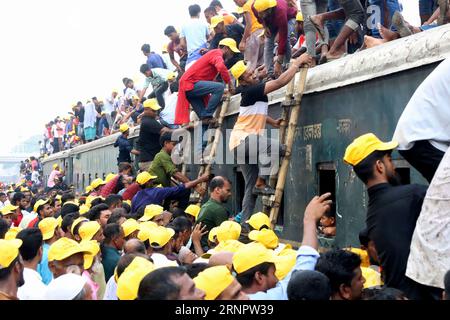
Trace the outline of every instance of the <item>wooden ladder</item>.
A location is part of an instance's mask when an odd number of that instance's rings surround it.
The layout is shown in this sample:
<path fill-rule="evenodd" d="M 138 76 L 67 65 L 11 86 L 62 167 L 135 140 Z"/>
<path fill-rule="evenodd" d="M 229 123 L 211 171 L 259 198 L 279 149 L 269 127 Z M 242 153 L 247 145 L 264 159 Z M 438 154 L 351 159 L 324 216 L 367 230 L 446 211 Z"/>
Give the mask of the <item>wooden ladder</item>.
<path fill-rule="evenodd" d="M 278 216 L 284 191 L 285 184 L 290 161 L 292 153 L 292 149 L 295 138 L 300 110 L 301 101 L 305 88 L 308 68 L 301 68 L 299 78 L 295 87 L 296 76 L 291 80 L 286 89 L 285 101 L 282 103 L 283 109 L 281 117 L 282 119 L 282 123 L 280 127 L 280 143 L 286 145 L 285 155 L 282 158 L 280 167 L 276 175 L 270 176 L 269 185 L 273 188 L 275 188 L 275 194 L 269 197 L 265 196 L 263 198 L 263 212 L 270 215 L 270 219 L 272 228 L 275 226 Z"/>

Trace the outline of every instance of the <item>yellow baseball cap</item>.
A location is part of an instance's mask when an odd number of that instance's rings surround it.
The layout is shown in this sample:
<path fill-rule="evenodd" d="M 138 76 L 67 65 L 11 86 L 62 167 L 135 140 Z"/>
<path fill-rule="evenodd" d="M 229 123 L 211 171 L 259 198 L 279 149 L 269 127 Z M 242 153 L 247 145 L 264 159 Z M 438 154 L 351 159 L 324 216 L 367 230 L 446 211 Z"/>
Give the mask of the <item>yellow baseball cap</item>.
<path fill-rule="evenodd" d="M 86 193 L 90 193 L 92 190 L 92 188 L 89 184 L 87 187 L 86 185 L 85 191 Z"/>
<path fill-rule="evenodd" d="M 121 300 L 135 300 L 137 297 L 140 283 L 144 277 L 155 269 L 153 263 L 142 257 L 135 257 L 128 267 L 124 271 L 119 278 L 117 282 L 117 297 Z"/>
<path fill-rule="evenodd" d="M 354 248 L 350 247 L 352 248 L 346 248 L 344 249 L 350 251 L 359 255 L 361 259 L 361 267 L 369 267 L 370 265 L 370 260 L 367 251 L 359 248 Z"/>
<path fill-rule="evenodd" d="M 233 76 L 236 80 L 238 86 L 239 80 L 239 78 L 244 74 L 248 67 L 247 66 L 243 60 L 241 60 L 239 61 L 231 67 L 230 71 Z"/>
<path fill-rule="evenodd" d="M 124 236 L 126 237 L 128 236 L 135 231 L 139 229 L 139 223 L 134 219 L 130 218 L 121 224 L 123 225 L 121 225 L 124 232 Z"/>
<path fill-rule="evenodd" d="M 100 224 L 96 221 L 87 221 L 81 225 L 78 232 L 80 237 L 83 241 L 87 241 L 92 240 L 92 239 L 95 235 L 101 228 Z"/>
<path fill-rule="evenodd" d="M 117 175 L 118 174 L 110 173 L 106 176 L 105 181 L 107 183 L 114 179 Z"/>
<path fill-rule="evenodd" d="M 219 42 L 219 46 L 226 46 L 230 48 L 230 50 L 236 53 L 240 53 L 240 51 L 237 47 L 236 41 L 234 39 L 230 38 L 224 38 Z"/>
<path fill-rule="evenodd" d="M 245 244 L 234 253 L 233 258 L 233 267 L 236 272 L 240 274 L 260 264 L 267 262 L 276 264 L 275 263 L 277 259 L 276 255 L 272 251 L 268 249 L 263 245 L 259 243 L 254 242 L 254 243 Z"/>
<path fill-rule="evenodd" d="M 18 206 L 14 206 L 10 204 L 7 205 L 1 209 L 1 214 L 5 216 L 6 215 L 13 213 L 20 207 Z"/>
<path fill-rule="evenodd" d="M 286 277 L 295 265 L 297 258 L 297 251 L 293 250 L 290 246 L 287 246 L 277 254 L 277 258 L 275 264 L 276 268 L 275 275 L 280 281 Z"/>
<path fill-rule="evenodd" d="M 176 74 L 174 72 L 170 72 L 167 77 L 167 80 L 174 80 L 176 78 Z"/>
<path fill-rule="evenodd" d="M 74 233 L 74 230 L 76 226 L 83 222 L 85 222 L 89 221 L 86 217 L 82 217 L 82 216 L 74 220 L 71 226 L 70 230 L 73 236 Z"/>
<path fill-rule="evenodd" d="M 105 200 L 106 199 L 100 196 L 95 196 L 89 195 L 86 199 L 86 203 L 85 203 L 90 209 L 91 205 L 91 204 L 94 200 L 99 199 Z"/>
<path fill-rule="evenodd" d="M 53 164 L 52 168 L 55 169 L 59 167 L 59 165 L 57 164 Z"/>
<path fill-rule="evenodd" d="M 80 215 L 83 215 L 89 212 L 90 208 L 88 205 L 84 204 L 79 207 L 79 211 Z"/>
<path fill-rule="evenodd" d="M 80 253 L 90 253 L 90 251 L 86 248 L 82 246 L 74 240 L 64 237 L 54 242 L 50 247 L 48 253 L 48 261 L 55 261 L 53 260 L 59 261 L 63 260 L 75 254 Z"/>
<path fill-rule="evenodd" d="M 22 229 L 23 228 L 17 227 L 11 227 L 6 233 L 4 239 L 7 240 L 11 240 L 15 239 L 17 235 Z"/>
<path fill-rule="evenodd" d="M 52 238 L 57 227 L 58 227 L 58 220 L 52 217 L 48 217 L 43 219 L 38 223 L 38 228 L 40 229 L 43 236 L 43 240 L 47 240 Z"/>
<path fill-rule="evenodd" d="M 33 208 L 33 211 L 37 213 L 38 208 L 43 205 L 48 203 L 49 201 L 49 199 L 39 199 L 35 204 Z"/>
<path fill-rule="evenodd" d="M 62 197 L 61 195 L 57 195 L 55 198 L 56 200 L 61 201 Z"/>
<path fill-rule="evenodd" d="M 255 0 L 254 4 L 254 8 L 259 12 L 261 12 L 276 6 L 277 4 L 277 0 Z"/>
<path fill-rule="evenodd" d="M 217 235 L 217 231 L 219 227 L 213 227 L 209 232 L 208 236 L 208 240 L 211 242 L 215 243 L 216 241 L 216 239 L 214 239 Z"/>
<path fill-rule="evenodd" d="M 8 268 L 13 261 L 18 257 L 19 253 L 19 249 L 22 244 L 22 240 L 18 239 L 7 240 L 1 239 L 0 240 L 0 270 L 4 268 Z"/>
<path fill-rule="evenodd" d="M 162 206 L 154 204 L 150 204 L 145 207 L 144 215 L 139 219 L 138 220 L 142 222 L 148 221 L 154 218 L 154 217 L 163 213 L 164 209 Z"/>
<path fill-rule="evenodd" d="M 196 220 L 201 209 L 201 207 L 197 205 L 191 204 L 185 209 L 185 213 L 186 213 L 194 217 L 195 217 Z"/>
<path fill-rule="evenodd" d="M 159 226 L 155 223 L 151 221 L 147 221 L 147 222 L 140 223 L 138 228 L 139 230 L 138 235 L 137 233 L 137 238 L 142 241 L 146 241 L 149 240 L 150 236 L 153 231 L 153 229 L 158 227 Z"/>
<path fill-rule="evenodd" d="M 62 217 L 60 214 L 57 219 L 56 217 L 57 225 L 59 227 L 61 227 L 63 218 Z"/>
<path fill-rule="evenodd" d="M 221 242 L 214 248 L 214 252 L 221 252 L 225 251 L 230 252 L 235 252 L 241 248 L 244 244 L 241 242 L 237 240 L 227 240 Z"/>
<path fill-rule="evenodd" d="M 367 288 L 384 285 L 383 284 L 381 280 L 381 274 L 371 268 L 365 267 L 361 267 L 362 274 L 365 279 L 364 288 Z"/>
<path fill-rule="evenodd" d="M 219 23 L 224 22 L 224 17 L 221 15 L 216 15 L 211 18 L 211 25 L 210 23 L 211 28 L 215 28 Z"/>
<path fill-rule="evenodd" d="M 273 230 L 269 229 L 263 229 L 259 231 L 255 230 L 251 231 L 248 235 L 249 239 L 257 242 L 264 245 L 266 248 L 270 249 L 274 249 L 278 247 L 279 241 L 279 240 L 277 236 Z"/>
<path fill-rule="evenodd" d="M 249 220 L 246 221 L 250 226 L 256 230 L 260 230 L 261 228 L 265 226 L 269 228 L 271 227 L 270 219 L 268 215 L 262 212 L 259 212 L 252 215 Z"/>
<path fill-rule="evenodd" d="M 84 240 L 80 242 L 80 245 L 90 253 L 84 253 L 84 269 L 86 270 L 90 269 L 93 263 L 95 257 L 100 251 L 100 247 L 97 241 L 93 240 Z"/>
<path fill-rule="evenodd" d="M 93 180 L 91 184 L 91 186 L 94 190 L 95 189 L 102 185 L 106 184 L 107 183 L 100 178 L 96 178 L 98 179 Z"/>
<path fill-rule="evenodd" d="M 304 20 L 304 19 L 303 15 L 301 11 L 298 11 L 298 12 L 296 16 L 296 21 L 303 22 Z"/>
<path fill-rule="evenodd" d="M 232 275 L 229 269 L 225 266 L 217 266 L 213 267 L 210 267 L 199 273 L 197 277 L 193 279 L 196 287 L 204 291 L 206 295 L 204 300 L 215 300 L 227 287 L 231 285 L 235 278 Z"/>
<path fill-rule="evenodd" d="M 153 98 L 154 99 L 148 99 L 143 103 L 143 107 L 146 108 L 150 108 L 155 111 L 157 111 L 161 109 L 161 108 L 158 104 L 157 100 Z"/>
<path fill-rule="evenodd" d="M 121 124 L 119 129 L 121 133 L 123 133 L 129 130 L 129 125 L 126 123 L 122 123 L 124 124 Z"/>
<path fill-rule="evenodd" d="M 132 100 L 140 100 L 138 96 L 137 95 L 133 95 L 132 98 Z"/>
<path fill-rule="evenodd" d="M 140 173 L 139 173 L 136 178 L 136 182 L 140 185 L 144 185 L 146 183 L 150 180 L 158 178 L 156 177 L 158 176 L 151 175 L 149 172 L 145 171 Z"/>
<path fill-rule="evenodd" d="M 219 243 L 227 240 L 237 240 L 239 237 L 241 232 L 241 228 L 240 224 L 234 221 L 225 221 L 223 222 L 222 222 L 217 231 L 217 241 L 218 239 Z"/>
<path fill-rule="evenodd" d="M 165 246 L 173 236 L 174 236 L 175 232 L 173 229 L 164 227 L 163 226 L 159 226 L 157 227 L 152 229 L 152 232 L 150 233 L 149 240 L 150 245 L 155 248 L 160 248 Z"/>
<path fill-rule="evenodd" d="M 372 133 L 368 133 L 356 138 L 347 148 L 343 160 L 350 165 L 354 166 L 362 161 L 374 151 L 386 151 L 395 149 L 398 145 L 398 142 L 394 141 L 386 142 L 382 142 L 377 136 Z"/>

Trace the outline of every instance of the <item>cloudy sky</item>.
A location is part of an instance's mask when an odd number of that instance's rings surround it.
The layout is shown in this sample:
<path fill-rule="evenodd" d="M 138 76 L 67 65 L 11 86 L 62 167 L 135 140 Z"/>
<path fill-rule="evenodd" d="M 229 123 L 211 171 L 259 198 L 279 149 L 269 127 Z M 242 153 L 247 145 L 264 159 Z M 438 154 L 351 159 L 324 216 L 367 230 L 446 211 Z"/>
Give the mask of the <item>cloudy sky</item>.
<path fill-rule="evenodd" d="M 2 137 L 2 154 L 20 140 L 42 132 L 44 124 L 58 115 L 66 115 L 72 104 L 79 100 L 84 101 L 93 96 L 105 98 L 113 88 L 122 89 L 121 79 L 126 76 L 139 79 L 139 65 L 146 61 L 140 50 L 142 43 L 150 43 L 154 51 L 160 51 L 163 45 L 168 42 L 163 33 L 164 28 L 171 24 L 178 28 L 189 19 L 187 7 L 197 2 L 204 10 L 211 0 L 63 0 L 15 0 L 13 1 L 0 1 L 0 24 L 1 36 L 0 67 L 1 73 L 0 82 L 1 102 L 0 133 Z M 417 1 L 405 1 L 406 18 L 415 23 L 418 18 Z M 222 0 L 223 5 L 231 12 L 235 7 L 233 0 Z"/>

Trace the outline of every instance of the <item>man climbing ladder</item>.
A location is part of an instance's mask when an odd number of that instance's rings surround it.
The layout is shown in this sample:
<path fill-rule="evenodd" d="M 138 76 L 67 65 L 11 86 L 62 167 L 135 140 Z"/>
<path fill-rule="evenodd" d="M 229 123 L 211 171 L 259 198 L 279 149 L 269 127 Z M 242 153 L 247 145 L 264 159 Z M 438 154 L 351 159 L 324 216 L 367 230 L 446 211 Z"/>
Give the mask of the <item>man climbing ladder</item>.
<path fill-rule="evenodd" d="M 231 68 L 231 72 L 242 87 L 240 112 L 230 137 L 229 149 L 236 154 L 239 166 L 244 176 L 245 186 L 241 223 L 245 231 L 249 229 L 246 222 L 254 210 L 257 195 L 267 195 L 274 194 L 275 190 L 268 185 L 267 179 L 274 164 L 278 165 L 278 160 L 273 162 L 273 155 L 277 157 L 283 149 L 279 141 L 267 138 L 264 130 L 267 123 L 276 128 L 280 127 L 282 119 L 275 120 L 268 116 L 268 94 L 286 86 L 294 77 L 301 65 L 312 65 L 312 57 L 304 54 L 298 58 L 292 61 L 290 66 L 278 79 L 266 82 L 260 81 L 257 74 L 246 66 L 244 62 L 240 61 Z"/>

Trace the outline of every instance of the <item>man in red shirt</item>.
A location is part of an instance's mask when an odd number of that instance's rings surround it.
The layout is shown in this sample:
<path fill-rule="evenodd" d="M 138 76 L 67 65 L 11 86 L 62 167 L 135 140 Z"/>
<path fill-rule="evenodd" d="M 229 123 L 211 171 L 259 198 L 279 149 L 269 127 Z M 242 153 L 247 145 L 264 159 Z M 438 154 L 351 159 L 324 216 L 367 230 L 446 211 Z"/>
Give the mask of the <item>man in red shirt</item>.
<path fill-rule="evenodd" d="M 292 6 L 288 6 L 287 0 L 255 0 L 252 6 L 252 9 L 259 22 L 264 26 L 266 39 L 265 41 L 264 56 L 264 62 L 269 74 L 277 78 L 282 73 L 282 65 L 289 63 L 291 56 L 291 47 L 288 38 L 289 33 L 288 30 L 288 21 L 296 18 L 297 8 Z M 278 34 L 278 42 L 277 57 L 275 63 L 273 61 L 273 55 L 275 39 Z"/>
<path fill-rule="evenodd" d="M 187 57 L 187 53 L 185 49 L 181 44 L 179 34 L 173 26 L 169 26 L 165 28 L 164 34 L 172 41 L 168 44 L 167 49 L 171 62 L 177 69 L 177 71 L 181 74 L 183 73 L 185 68 Z M 179 57 L 179 64 L 175 59 L 175 51 Z"/>
<path fill-rule="evenodd" d="M 193 64 L 183 75 L 180 80 L 179 87 L 179 91 L 175 117 L 175 124 L 184 124 L 189 122 L 189 104 L 191 104 L 194 110 L 201 120 L 205 120 L 203 124 L 208 124 L 220 102 L 223 95 L 225 86 L 221 83 L 213 81 L 219 73 L 224 82 L 229 85 L 230 94 L 234 92 L 234 87 L 231 81 L 231 77 L 225 64 L 224 60 L 231 58 L 234 54 L 240 52 L 236 46 L 235 41 L 229 38 L 225 38 L 219 44 L 219 49 L 215 49 L 208 52 Z"/>

